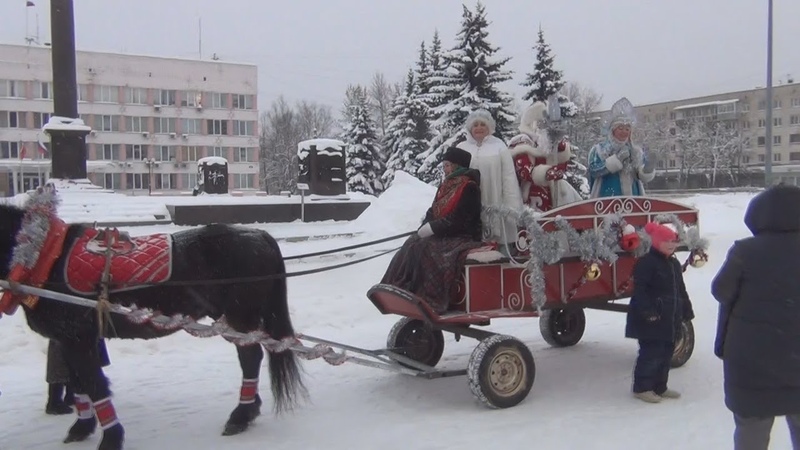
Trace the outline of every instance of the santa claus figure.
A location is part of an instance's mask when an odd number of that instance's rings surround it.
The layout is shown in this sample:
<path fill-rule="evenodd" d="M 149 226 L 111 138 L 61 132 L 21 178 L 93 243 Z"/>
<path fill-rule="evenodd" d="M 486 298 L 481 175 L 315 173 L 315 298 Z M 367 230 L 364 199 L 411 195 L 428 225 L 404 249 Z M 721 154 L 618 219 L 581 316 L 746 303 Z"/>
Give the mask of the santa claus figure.
<path fill-rule="evenodd" d="M 536 102 L 523 114 L 519 128 L 520 134 L 512 138 L 509 142 L 509 148 L 513 158 L 523 200 L 526 205 L 541 211 L 546 211 L 565 204 L 581 200 L 580 194 L 564 179 L 567 169 L 567 165 L 572 155 L 570 143 L 565 139 L 558 142 L 555 149 L 549 141 L 546 130 L 539 129 L 539 121 L 546 119 L 546 105 L 542 102 Z"/>

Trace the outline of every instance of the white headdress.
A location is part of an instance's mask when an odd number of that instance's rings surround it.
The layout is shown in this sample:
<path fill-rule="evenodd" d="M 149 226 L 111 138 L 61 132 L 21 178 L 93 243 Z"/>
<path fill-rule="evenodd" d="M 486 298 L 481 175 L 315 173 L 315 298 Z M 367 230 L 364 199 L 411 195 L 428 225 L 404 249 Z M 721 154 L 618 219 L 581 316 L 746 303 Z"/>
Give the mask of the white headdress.
<path fill-rule="evenodd" d="M 635 125 L 636 121 L 636 116 L 634 107 L 630 101 L 627 98 L 623 97 L 613 104 L 605 120 L 605 127 L 608 132 L 618 125 Z"/>

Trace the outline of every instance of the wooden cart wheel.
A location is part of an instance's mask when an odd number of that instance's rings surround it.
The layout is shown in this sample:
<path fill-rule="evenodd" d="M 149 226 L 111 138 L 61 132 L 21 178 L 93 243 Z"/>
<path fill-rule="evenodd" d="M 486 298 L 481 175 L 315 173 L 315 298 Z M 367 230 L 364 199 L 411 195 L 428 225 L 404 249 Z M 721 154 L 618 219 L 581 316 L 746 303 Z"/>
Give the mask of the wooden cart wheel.
<path fill-rule="evenodd" d="M 693 353 L 695 342 L 695 335 L 693 326 L 691 321 L 684 321 L 678 331 L 678 335 L 676 336 L 675 347 L 670 364 L 672 368 L 682 367 L 691 357 Z"/>
<path fill-rule="evenodd" d="M 540 332 L 545 341 L 552 346 L 557 347 L 566 347 L 576 345 L 581 339 L 585 331 L 586 323 L 585 311 L 581 308 L 567 308 L 565 309 L 558 309 L 544 310 L 539 319 Z"/>
<path fill-rule="evenodd" d="M 404 317 L 393 326 L 387 338 L 387 349 L 397 354 L 401 355 L 428 366 L 433 367 L 439 362 L 444 350 L 444 336 L 441 330 L 435 329 L 421 320 Z M 399 363 L 410 368 L 415 368 L 405 364 Z"/>
<path fill-rule="evenodd" d="M 488 407 L 493 408 L 506 408 L 515 406 L 525 399 L 530 391 L 534 382 L 535 374 L 535 365 L 533 357 L 529 349 L 520 341 L 510 336 L 502 335 L 494 335 L 481 341 L 471 354 L 467 370 L 468 383 L 475 398 Z"/>

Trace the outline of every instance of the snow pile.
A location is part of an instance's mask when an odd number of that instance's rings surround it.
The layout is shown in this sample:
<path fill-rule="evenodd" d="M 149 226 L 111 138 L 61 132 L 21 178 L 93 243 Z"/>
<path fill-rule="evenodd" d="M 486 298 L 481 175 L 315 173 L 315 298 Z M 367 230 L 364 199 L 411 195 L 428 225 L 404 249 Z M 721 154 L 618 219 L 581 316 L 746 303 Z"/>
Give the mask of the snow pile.
<path fill-rule="evenodd" d="M 379 197 L 353 222 L 357 228 L 363 228 L 376 235 L 384 235 L 416 230 L 420 225 L 425 213 L 430 206 L 437 189 L 402 171 L 395 171 L 393 184 Z"/>

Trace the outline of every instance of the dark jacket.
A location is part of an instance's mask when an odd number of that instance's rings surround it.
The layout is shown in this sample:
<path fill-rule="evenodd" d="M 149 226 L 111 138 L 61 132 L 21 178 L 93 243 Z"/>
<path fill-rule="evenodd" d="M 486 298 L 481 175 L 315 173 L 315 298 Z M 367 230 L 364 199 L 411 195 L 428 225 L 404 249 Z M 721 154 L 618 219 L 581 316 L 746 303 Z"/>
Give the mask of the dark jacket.
<path fill-rule="evenodd" d="M 480 171 L 473 169 L 469 169 L 463 174 L 466 183 L 455 207 L 452 211 L 440 218 L 434 218 L 433 207 L 428 209 L 423 224 L 429 223 L 436 237 L 465 237 L 475 240 L 480 241 L 482 237 L 481 210 Z"/>
<path fill-rule="evenodd" d="M 633 279 L 634 287 L 627 318 L 625 335 L 630 338 L 674 342 L 677 332 L 683 321 L 694 319 L 693 309 L 685 287 L 681 265 L 675 256 L 668 257 L 654 248 L 650 252 L 638 259 L 634 268 Z"/>
<path fill-rule="evenodd" d="M 776 186 L 759 194 L 750 203 L 743 219 L 754 236 L 734 242 L 712 285 L 712 294 L 720 304 L 715 350 L 715 354 L 723 359 L 726 406 L 733 412 L 745 416 L 777 416 L 800 413 L 800 276 L 796 273 L 800 263 L 800 188 L 792 186 Z"/>

